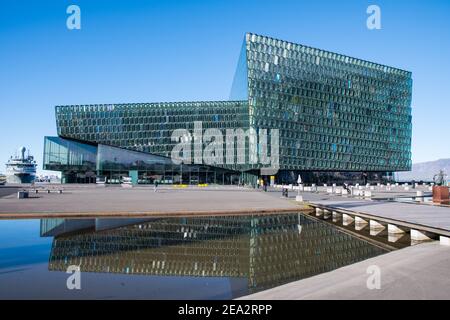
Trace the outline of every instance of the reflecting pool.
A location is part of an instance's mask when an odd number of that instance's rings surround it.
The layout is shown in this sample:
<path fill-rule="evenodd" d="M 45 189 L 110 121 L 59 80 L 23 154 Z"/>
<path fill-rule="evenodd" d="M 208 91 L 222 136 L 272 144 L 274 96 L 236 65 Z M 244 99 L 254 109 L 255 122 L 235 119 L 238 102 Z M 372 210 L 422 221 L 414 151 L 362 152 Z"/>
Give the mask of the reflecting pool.
<path fill-rule="evenodd" d="M 384 253 L 386 250 L 363 240 L 356 238 L 333 226 L 298 213 L 278 215 L 220 216 L 177 218 L 106 219 L 102 218 L 78 219 L 0 220 L 0 299 L 231 299 L 322 273 Z M 68 271 L 72 265 L 80 268 L 79 283 L 81 288 L 69 290 L 67 283 L 72 281 L 74 275 Z"/>

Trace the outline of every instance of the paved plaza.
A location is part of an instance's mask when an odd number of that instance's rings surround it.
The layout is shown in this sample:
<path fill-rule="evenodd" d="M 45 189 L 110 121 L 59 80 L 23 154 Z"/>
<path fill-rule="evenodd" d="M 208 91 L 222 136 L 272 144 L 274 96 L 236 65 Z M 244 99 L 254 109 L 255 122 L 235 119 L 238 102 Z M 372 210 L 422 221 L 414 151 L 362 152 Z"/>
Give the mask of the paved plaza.
<path fill-rule="evenodd" d="M 450 299 L 450 247 L 441 245 L 437 242 L 433 242 L 414 246 L 395 251 L 338 269 L 309 278 L 287 284 L 241 298 L 242 299 L 269 300 L 278 299 L 282 300 L 289 299 L 339 299 L 347 300 L 370 299 L 382 300 L 401 299 Z M 376 266 L 380 271 L 380 289 L 368 289 L 367 282 L 371 275 L 367 271 L 370 266 Z"/>
<path fill-rule="evenodd" d="M 207 187 L 203 188 L 195 187 L 180 188 L 175 186 L 159 186 L 157 192 L 154 192 L 153 186 L 139 186 L 132 188 L 126 188 L 119 186 L 75 185 L 51 185 L 40 188 L 37 194 L 31 192 L 29 199 L 17 199 L 16 193 L 4 192 L 0 200 L 0 214 L 4 217 L 9 216 L 26 217 L 41 216 L 45 214 L 70 216 L 83 215 L 121 215 L 125 216 L 143 214 L 233 214 L 281 212 L 304 210 L 307 206 L 277 197 L 272 197 L 267 193 L 252 189 L 229 186 Z M 57 191 L 63 190 L 62 195 Z"/>

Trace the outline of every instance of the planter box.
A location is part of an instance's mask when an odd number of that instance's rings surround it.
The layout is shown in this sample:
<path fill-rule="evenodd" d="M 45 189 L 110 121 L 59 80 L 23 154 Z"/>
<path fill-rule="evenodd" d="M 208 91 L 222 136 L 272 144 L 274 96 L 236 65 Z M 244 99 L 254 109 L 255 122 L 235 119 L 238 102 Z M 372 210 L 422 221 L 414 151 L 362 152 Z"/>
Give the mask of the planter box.
<path fill-rule="evenodd" d="M 436 203 L 444 204 L 448 204 L 450 203 L 449 188 L 450 187 L 442 186 L 433 186 L 433 202 Z"/>

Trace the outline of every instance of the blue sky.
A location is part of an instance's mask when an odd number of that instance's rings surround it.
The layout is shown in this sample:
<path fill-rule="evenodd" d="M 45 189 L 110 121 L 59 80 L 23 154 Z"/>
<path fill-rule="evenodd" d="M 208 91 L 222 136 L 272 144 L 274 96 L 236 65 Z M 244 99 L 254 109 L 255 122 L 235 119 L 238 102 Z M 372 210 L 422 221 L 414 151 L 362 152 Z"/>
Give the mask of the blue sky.
<path fill-rule="evenodd" d="M 450 102 L 450 0 L 423 1 L 413 0 L 380 1 L 348 0 L 344 1 L 262 0 L 194 0 L 134 1 L 117 0 L 27 1 L 1 0 L 0 5 L 0 117 L 2 121 L 2 133 L 0 141 L 0 171 L 4 171 L 4 164 L 20 145 L 28 145 L 42 167 L 43 136 L 56 135 L 54 105 L 195 100 L 227 100 L 244 33 L 253 32 L 336 52 L 412 71 L 414 80 L 413 97 L 413 163 L 450 157 L 449 134 Z M 366 9 L 371 3 L 380 6 L 382 15 L 382 30 L 369 30 L 366 26 Z M 68 30 L 66 26 L 66 9 L 71 3 L 81 7 L 81 30 Z"/>

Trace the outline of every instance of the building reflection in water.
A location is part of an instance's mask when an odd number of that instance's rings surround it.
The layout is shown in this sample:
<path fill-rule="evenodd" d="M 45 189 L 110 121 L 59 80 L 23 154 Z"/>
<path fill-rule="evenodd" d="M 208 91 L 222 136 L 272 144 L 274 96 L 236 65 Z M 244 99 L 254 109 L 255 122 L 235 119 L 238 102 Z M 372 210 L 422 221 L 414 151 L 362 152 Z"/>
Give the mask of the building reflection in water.
<path fill-rule="evenodd" d="M 49 271 L 66 271 L 69 265 L 80 265 L 82 272 L 116 273 L 137 275 L 184 276 L 245 278 L 247 282 L 246 292 L 251 293 L 325 272 L 381 254 L 387 251 L 369 243 L 351 236 L 325 223 L 311 219 L 301 214 L 296 214 L 175 218 L 128 219 L 41 219 L 41 236 L 54 236 L 49 262 Z"/>

